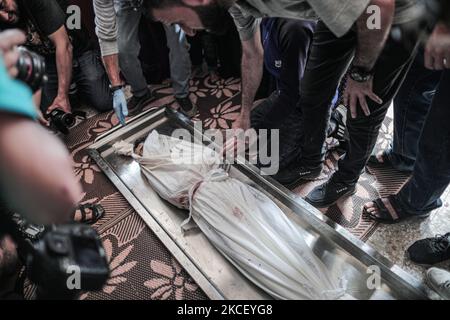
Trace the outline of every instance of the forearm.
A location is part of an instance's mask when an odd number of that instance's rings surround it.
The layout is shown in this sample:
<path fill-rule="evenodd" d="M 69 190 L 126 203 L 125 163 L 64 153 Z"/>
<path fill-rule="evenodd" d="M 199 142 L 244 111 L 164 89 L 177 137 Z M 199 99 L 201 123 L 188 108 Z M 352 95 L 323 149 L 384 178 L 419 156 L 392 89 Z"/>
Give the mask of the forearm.
<path fill-rule="evenodd" d="M 355 57 L 353 63 L 356 66 L 362 67 L 368 70 L 373 69 L 384 47 L 392 26 L 395 10 L 395 0 L 373 0 L 370 5 L 377 5 L 381 10 L 381 28 L 377 29 L 369 29 L 367 23 L 370 15 L 365 12 L 357 21 L 357 40 L 358 42 Z"/>
<path fill-rule="evenodd" d="M 103 62 L 108 76 L 111 84 L 113 86 L 118 86 L 123 84 L 120 74 L 119 59 L 118 54 L 113 54 L 111 55 L 103 56 Z"/>
<path fill-rule="evenodd" d="M 241 113 L 245 114 L 249 114 L 251 112 L 256 94 L 261 82 L 263 74 L 263 52 L 261 46 L 255 46 L 251 48 L 255 50 L 248 50 L 244 49 L 242 60 L 242 90 Z"/>
<path fill-rule="evenodd" d="M 63 97 L 68 96 L 71 80 L 72 74 L 72 45 L 68 42 L 61 45 L 57 46 L 56 51 L 56 60 L 58 79 L 58 96 Z"/>

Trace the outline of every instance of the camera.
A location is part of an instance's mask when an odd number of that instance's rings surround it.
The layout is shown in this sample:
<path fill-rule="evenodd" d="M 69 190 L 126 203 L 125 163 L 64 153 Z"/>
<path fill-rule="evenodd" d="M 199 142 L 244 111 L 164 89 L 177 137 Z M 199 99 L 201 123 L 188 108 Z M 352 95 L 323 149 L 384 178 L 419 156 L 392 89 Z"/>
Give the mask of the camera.
<path fill-rule="evenodd" d="M 26 274 L 32 283 L 36 285 L 36 300 L 63 300 L 76 299 L 81 291 L 97 291 L 102 289 L 109 276 L 109 266 L 104 249 L 97 233 L 92 227 L 86 225 L 73 223 L 68 225 L 52 226 L 38 226 L 31 224 L 18 214 L 12 214 L 0 204 L 0 238 L 6 234 L 10 235 L 16 244 L 19 256 L 26 267 Z"/>
<path fill-rule="evenodd" d="M 53 128 L 66 135 L 69 133 L 69 129 L 76 124 L 76 117 L 74 114 L 68 113 L 65 112 L 60 109 L 54 109 L 49 115 L 48 117 L 50 122 L 50 124 Z"/>
<path fill-rule="evenodd" d="M 30 51 L 24 47 L 18 47 L 19 57 L 17 62 L 16 67 L 18 71 L 17 79 L 22 81 L 28 85 L 32 89 L 33 93 L 39 90 L 44 85 L 47 80 L 46 71 L 45 59 L 37 53 Z"/>
<path fill-rule="evenodd" d="M 86 225 L 78 224 L 70 224 L 61 226 L 54 226 L 44 234 L 41 240 L 34 243 L 32 252 L 28 256 L 26 263 L 30 280 L 38 286 L 37 295 L 38 299 L 74 299 L 81 290 L 88 291 L 94 291 L 101 290 L 109 276 L 109 268 L 105 252 L 98 236 L 94 229 Z M 69 278 L 72 276 L 74 277 L 72 283 Z"/>

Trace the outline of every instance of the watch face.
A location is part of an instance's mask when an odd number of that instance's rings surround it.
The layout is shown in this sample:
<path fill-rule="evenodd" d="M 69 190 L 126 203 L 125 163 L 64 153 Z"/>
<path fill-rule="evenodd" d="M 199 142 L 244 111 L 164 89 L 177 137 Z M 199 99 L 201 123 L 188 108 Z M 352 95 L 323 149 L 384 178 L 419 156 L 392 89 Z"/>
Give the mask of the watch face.
<path fill-rule="evenodd" d="M 369 74 L 365 74 L 363 75 L 356 71 L 354 71 L 350 73 L 350 77 L 355 81 L 360 82 L 365 82 L 369 80 L 370 79 L 370 75 Z"/>

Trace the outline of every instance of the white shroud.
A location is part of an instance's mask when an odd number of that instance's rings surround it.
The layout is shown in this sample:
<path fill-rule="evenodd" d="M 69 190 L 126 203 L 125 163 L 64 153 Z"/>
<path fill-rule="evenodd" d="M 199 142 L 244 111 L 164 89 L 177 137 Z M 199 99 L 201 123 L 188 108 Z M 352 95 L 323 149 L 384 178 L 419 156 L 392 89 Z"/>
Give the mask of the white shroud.
<path fill-rule="evenodd" d="M 133 154 L 133 145 L 122 142 L 113 145 L 117 153 L 134 157 L 139 163 L 152 188 L 164 199 L 181 208 L 190 209 L 190 216 L 215 247 L 253 283 L 277 299 L 331 299 L 348 298 L 337 275 L 332 274 L 306 243 L 298 227 L 291 222 L 277 205 L 263 193 L 236 179 L 230 178 L 224 170 L 218 168 L 217 156 L 208 152 L 206 158 L 202 146 L 161 135 L 154 130 L 146 140 L 142 157 Z M 179 159 L 181 149 L 186 156 L 203 159 L 203 163 L 187 164 Z"/>

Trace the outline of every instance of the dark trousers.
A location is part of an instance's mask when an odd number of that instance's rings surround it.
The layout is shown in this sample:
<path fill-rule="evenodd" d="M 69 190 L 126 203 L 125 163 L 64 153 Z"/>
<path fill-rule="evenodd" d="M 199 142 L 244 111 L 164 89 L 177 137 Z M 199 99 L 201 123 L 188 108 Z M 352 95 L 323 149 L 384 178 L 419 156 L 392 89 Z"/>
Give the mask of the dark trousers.
<path fill-rule="evenodd" d="M 402 208 L 407 212 L 411 214 L 422 214 L 427 213 L 441 206 L 442 202 L 440 198 L 446 189 L 450 182 L 450 127 L 449 123 L 450 115 L 450 70 L 439 72 L 426 70 L 423 66 L 423 59 L 422 63 L 416 66 L 414 70 L 422 68 L 421 77 L 416 78 L 414 73 L 407 77 L 412 81 L 405 84 L 413 83 L 417 84 L 416 88 L 422 88 L 422 91 L 416 91 L 412 98 L 419 98 L 414 104 L 419 111 L 429 107 L 428 113 L 420 135 L 417 152 L 417 157 L 414 164 L 412 177 L 401 190 L 397 197 Z M 440 80 L 431 104 L 424 105 L 424 101 L 421 97 L 433 83 L 427 75 L 435 77 L 439 76 Z M 411 89 L 411 87 L 403 87 L 402 90 L 406 90 Z"/>
<path fill-rule="evenodd" d="M 76 83 L 78 98 L 101 113 L 112 109 L 112 96 L 110 93 L 108 77 L 104 69 L 99 57 L 95 51 L 87 51 L 80 56 L 73 58 L 72 83 Z M 48 80 L 42 91 L 41 110 L 45 113 L 49 106 L 53 103 L 58 91 L 58 77 L 56 61 L 54 56 L 46 57 L 46 69 Z"/>
<path fill-rule="evenodd" d="M 279 130 L 279 170 L 283 170 L 295 159 L 299 156 L 299 141 L 302 133 L 301 124 L 301 117 L 300 110 L 293 105 L 285 105 L 283 109 L 283 118 L 273 115 L 280 112 L 280 95 L 278 91 L 274 91 L 270 96 L 253 110 L 251 114 L 251 126 L 256 130 L 264 129 L 271 130 L 275 129 Z"/>
<path fill-rule="evenodd" d="M 197 66 L 202 65 L 204 59 L 207 64 L 209 71 L 216 71 L 218 68 L 218 56 L 216 39 L 214 35 L 205 31 L 197 33 L 194 37 L 188 37 L 188 41 L 191 46 L 190 50 L 190 54 L 192 65 Z"/>
<path fill-rule="evenodd" d="M 437 87 L 441 78 L 442 72 L 426 69 L 424 65 L 424 55 L 421 50 L 415 60 L 398 94 L 394 100 L 394 138 L 392 142 L 391 149 L 386 153 L 394 168 L 404 171 L 413 171 L 418 152 L 419 144 L 419 139 Z"/>
<path fill-rule="evenodd" d="M 323 22 L 319 22 L 315 32 L 309 59 L 301 86 L 301 95 L 299 105 L 302 111 L 304 133 L 302 144 L 302 163 L 309 166 L 316 166 L 324 160 L 325 156 L 324 144 L 326 137 L 330 115 L 330 105 L 339 83 L 347 69 L 354 55 L 357 42 L 356 32 L 351 31 L 339 39 L 325 26 Z M 342 182 L 351 183 L 356 183 L 375 145 L 378 133 L 390 104 L 401 85 L 416 53 L 416 47 L 406 47 L 401 43 L 389 38 L 374 70 L 373 90 L 383 100 L 383 104 L 379 105 L 368 99 L 368 103 L 371 114 L 367 118 L 359 108 L 357 118 L 352 119 L 349 112 L 347 123 L 350 139 L 346 155 L 339 163 L 339 170 L 335 175 L 335 179 Z M 407 26 L 402 26 L 405 37 L 414 39 L 415 35 L 409 33 Z"/>

